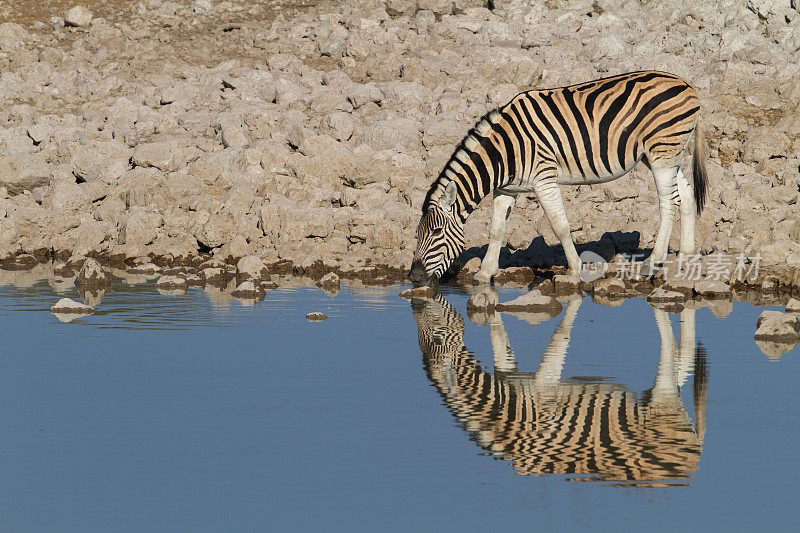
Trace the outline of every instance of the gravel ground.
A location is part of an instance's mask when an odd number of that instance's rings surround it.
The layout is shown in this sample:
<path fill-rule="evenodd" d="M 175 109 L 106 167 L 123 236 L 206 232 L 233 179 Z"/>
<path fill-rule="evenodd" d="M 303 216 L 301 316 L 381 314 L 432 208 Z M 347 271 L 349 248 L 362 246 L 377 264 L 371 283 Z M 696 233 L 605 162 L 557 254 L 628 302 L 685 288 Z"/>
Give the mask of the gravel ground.
<path fill-rule="evenodd" d="M 762 272 L 749 282 L 770 291 L 800 289 L 800 224 L 796 217 L 800 171 L 800 12 L 793 1 L 723 0 L 719 2 L 642 0 L 514 2 L 461 0 L 404 0 L 349 2 L 211 1 L 84 2 L 83 9 L 67 14 L 74 4 L 57 1 L 0 0 L 0 259 L 6 268 L 22 268 L 48 259 L 56 270 L 76 271 L 88 256 L 122 267 L 154 263 L 164 266 L 236 263 L 243 256 L 256 256 L 273 272 L 336 273 L 380 280 L 401 275 L 409 266 L 424 193 L 465 133 L 479 117 L 523 90 L 564 85 L 633 70 L 656 69 L 679 74 L 698 88 L 711 158 L 707 164 L 712 182 L 709 205 L 697 223 L 698 241 L 704 254 L 759 257 Z M 563 187 L 574 238 L 608 259 L 652 246 L 659 217 L 651 174 L 642 167 L 619 180 L 600 186 Z M 534 196 L 522 196 L 513 212 L 499 280 L 531 280 L 543 271 L 560 272 L 565 260 Z M 455 266 L 470 272 L 487 239 L 490 207 L 486 201 L 469 219 L 466 230 L 469 249 Z"/>

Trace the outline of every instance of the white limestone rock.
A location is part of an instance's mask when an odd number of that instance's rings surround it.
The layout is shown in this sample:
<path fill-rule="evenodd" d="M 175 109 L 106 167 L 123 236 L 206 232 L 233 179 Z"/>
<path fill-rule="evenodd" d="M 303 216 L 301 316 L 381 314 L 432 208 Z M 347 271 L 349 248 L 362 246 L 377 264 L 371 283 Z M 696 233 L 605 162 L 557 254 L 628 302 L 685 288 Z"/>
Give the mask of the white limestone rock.
<path fill-rule="evenodd" d="M 269 276 L 269 270 L 260 257 L 256 255 L 248 255 L 238 260 L 236 268 L 236 277 L 238 284 L 248 280 L 255 280 L 259 281 L 265 279 Z"/>
<path fill-rule="evenodd" d="M 687 294 L 673 290 L 669 290 L 662 287 L 657 287 L 646 296 L 647 301 L 654 303 L 677 303 L 684 302 L 687 298 Z"/>
<path fill-rule="evenodd" d="M 85 6 L 79 5 L 69 9 L 64 16 L 64 21 L 67 26 L 81 27 L 88 26 L 94 16 Z"/>
<path fill-rule="evenodd" d="M 30 39 L 30 34 L 20 24 L 11 22 L 5 22 L 0 25 L 0 50 L 7 51 L 21 47 Z"/>
<path fill-rule="evenodd" d="M 482 291 L 471 296 L 467 302 L 467 310 L 475 310 L 486 311 L 494 309 L 499 304 L 497 293 L 492 291 Z"/>
<path fill-rule="evenodd" d="M 319 312 L 311 312 L 306 315 L 307 320 L 310 322 L 316 322 L 323 321 L 329 318 L 328 316 L 323 313 Z"/>
<path fill-rule="evenodd" d="M 755 339 L 786 343 L 800 341 L 800 323 L 797 316 L 792 314 L 788 314 L 778 311 L 766 310 L 758 317 Z"/>
<path fill-rule="evenodd" d="M 553 297 L 542 294 L 539 290 L 533 290 L 520 296 L 513 300 L 495 305 L 496 310 L 504 312 L 534 312 L 539 313 L 544 312 L 554 316 L 560 313 L 564 306 Z"/>
<path fill-rule="evenodd" d="M 96 260 L 92 258 L 87 258 L 84 262 L 75 280 L 75 285 L 85 290 L 104 288 L 110 285 L 110 279 Z"/>

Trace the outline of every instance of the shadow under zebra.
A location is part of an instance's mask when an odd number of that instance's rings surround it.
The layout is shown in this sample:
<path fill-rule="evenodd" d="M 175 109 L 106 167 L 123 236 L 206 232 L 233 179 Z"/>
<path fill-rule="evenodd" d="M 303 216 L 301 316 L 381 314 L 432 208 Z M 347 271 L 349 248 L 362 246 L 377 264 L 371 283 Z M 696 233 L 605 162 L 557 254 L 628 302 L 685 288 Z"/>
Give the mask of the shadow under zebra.
<path fill-rule="evenodd" d="M 676 342 L 667 312 L 656 308 L 652 309 L 661 339 L 660 358 L 652 387 L 639 396 L 622 385 L 585 378 L 563 379 L 562 371 L 574 322 L 582 302 L 580 297 L 570 300 L 536 371 L 519 372 L 500 313 L 492 313 L 488 318 L 494 362 L 494 373 L 487 371 L 472 355 L 464 344 L 465 321 L 443 296 L 438 295 L 432 299 L 414 299 L 412 303 L 426 374 L 443 398 L 444 403 L 473 440 L 491 455 L 509 461 L 519 475 L 574 474 L 573 481 L 600 481 L 645 486 L 676 485 L 691 477 L 697 470 L 704 437 L 708 371 L 703 347 L 695 343 L 695 310 L 687 309 L 681 313 L 680 338 Z M 680 395 L 680 388 L 692 374 L 695 422 L 691 421 Z"/>

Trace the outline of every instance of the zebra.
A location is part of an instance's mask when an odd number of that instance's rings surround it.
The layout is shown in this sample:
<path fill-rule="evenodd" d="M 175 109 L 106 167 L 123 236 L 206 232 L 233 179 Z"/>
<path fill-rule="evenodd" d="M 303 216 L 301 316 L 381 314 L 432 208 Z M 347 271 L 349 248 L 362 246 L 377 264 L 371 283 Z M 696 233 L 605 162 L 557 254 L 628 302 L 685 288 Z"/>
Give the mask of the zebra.
<path fill-rule="evenodd" d="M 653 172 L 659 202 L 660 226 L 650 260 L 642 269 L 645 275 L 653 274 L 666 259 L 670 235 L 679 207 L 681 228 L 679 253 L 683 256 L 696 254 L 694 213 L 700 214 L 706 202 L 708 182 L 705 166 L 706 152 L 699 121 L 699 100 L 694 86 L 675 75 L 653 71 L 639 71 L 559 88 L 521 92 L 505 105 L 486 114 L 467 134 L 427 192 L 416 234 L 418 240 L 409 277 L 417 284 L 437 282 L 465 246 L 464 225 L 468 216 L 488 193 L 493 193 L 493 209 L 488 248 L 475 279 L 479 283 L 488 283 L 499 270 L 499 255 L 509 218 L 517 194 L 534 192 L 566 254 L 569 274 L 578 275 L 581 263 L 572 239 L 559 185 L 597 184 L 613 180 L 629 172 L 641 161 Z M 694 139 L 691 183 L 683 174 L 680 165 L 692 135 Z"/>
<path fill-rule="evenodd" d="M 701 344 L 695 345 L 694 308 L 681 312 L 681 333 L 679 342 L 675 341 L 668 315 L 664 310 L 653 308 L 661 339 L 660 358 L 653 386 L 640 397 L 620 384 L 576 378 L 564 380 L 561 375 L 572 330 L 582 299 L 571 299 L 536 372 L 519 372 L 500 313 L 493 313 L 490 324 L 490 335 L 494 356 L 494 374 L 487 371 L 464 345 L 464 320 L 440 294 L 432 300 L 412 300 L 424 370 L 448 408 L 473 441 L 493 456 L 509 461 L 519 475 L 566 474 L 588 475 L 590 480 L 620 483 L 652 484 L 689 478 L 697 471 L 705 434 L 708 374 L 705 352 Z M 693 367 L 695 423 L 691 422 L 680 397 L 680 386 L 688 377 Z"/>

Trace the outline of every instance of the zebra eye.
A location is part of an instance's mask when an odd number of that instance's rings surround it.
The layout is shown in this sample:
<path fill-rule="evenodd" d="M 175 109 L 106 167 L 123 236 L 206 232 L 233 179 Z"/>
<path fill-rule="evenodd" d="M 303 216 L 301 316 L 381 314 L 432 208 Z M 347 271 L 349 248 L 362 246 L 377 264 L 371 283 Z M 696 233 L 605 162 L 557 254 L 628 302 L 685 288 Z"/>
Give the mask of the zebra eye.
<path fill-rule="evenodd" d="M 438 227 L 433 229 L 432 234 L 435 236 L 440 236 L 443 232 L 443 227 Z"/>

